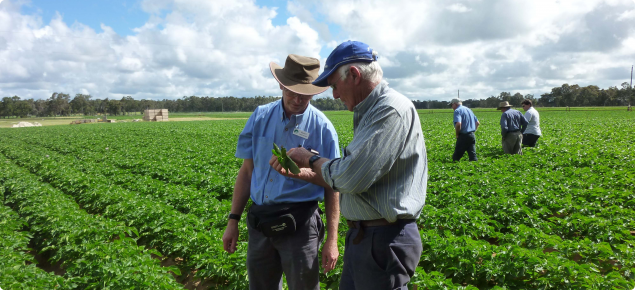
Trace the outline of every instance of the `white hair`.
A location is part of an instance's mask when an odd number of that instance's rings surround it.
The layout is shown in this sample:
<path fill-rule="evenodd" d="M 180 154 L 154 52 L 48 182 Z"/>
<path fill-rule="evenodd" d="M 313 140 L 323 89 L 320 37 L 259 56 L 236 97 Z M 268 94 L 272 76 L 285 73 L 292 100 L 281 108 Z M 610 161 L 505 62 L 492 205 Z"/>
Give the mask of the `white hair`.
<path fill-rule="evenodd" d="M 383 76 L 383 71 L 377 61 L 373 61 L 369 63 L 367 62 L 356 62 L 343 65 L 337 69 L 341 80 L 345 80 L 348 76 L 350 67 L 357 67 L 360 71 L 362 79 L 369 81 L 373 83 L 378 83 L 382 80 Z M 373 55 L 376 56 L 377 52 L 373 50 Z"/>

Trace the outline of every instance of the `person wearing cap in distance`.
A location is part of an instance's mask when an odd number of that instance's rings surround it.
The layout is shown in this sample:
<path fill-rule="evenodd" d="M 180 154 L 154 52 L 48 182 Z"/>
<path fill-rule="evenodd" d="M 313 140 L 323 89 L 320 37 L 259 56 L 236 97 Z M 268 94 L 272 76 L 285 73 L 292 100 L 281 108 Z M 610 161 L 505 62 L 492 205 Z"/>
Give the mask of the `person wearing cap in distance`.
<path fill-rule="evenodd" d="M 419 217 L 425 202 L 428 172 L 426 148 L 418 114 L 411 100 L 389 87 L 387 82 L 382 80 L 383 72 L 377 61 L 377 53 L 366 44 L 355 41 L 348 41 L 337 46 L 327 59 L 323 72 L 313 84 L 323 87 L 331 86 L 334 98 L 342 100 L 349 111 L 353 111 L 354 136 L 350 144 L 343 150 L 343 158 L 333 158 L 314 155 L 302 148 L 293 148 L 287 155 L 302 168 L 311 168 L 319 178 L 316 183 L 340 193 L 340 209 L 349 227 L 346 237 L 343 269 L 339 290 L 368 289 L 406 289 L 418 263 L 422 252 L 421 238 L 415 221 Z M 270 165 L 280 172 L 284 173 L 276 158 L 271 158 Z M 302 176 L 290 175 L 302 180 Z"/>
<path fill-rule="evenodd" d="M 521 143 L 523 138 L 522 133 L 525 132 L 528 123 L 524 116 L 518 111 L 514 109 L 511 109 L 511 105 L 506 101 L 500 103 L 497 109 L 502 111 L 501 119 L 500 120 L 502 140 L 502 145 L 504 153 L 509 154 L 517 154 L 522 155 L 522 150 Z"/>
<path fill-rule="evenodd" d="M 528 147 L 535 147 L 537 141 L 541 136 L 540 123 L 538 110 L 537 112 L 532 105 L 532 101 L 528 99 L 524 99 L 521 104 L 525 112 L 524 116 L 528 123 L 527 129 L 523 132 L 522 145 Z"/>
<path fill-rule="evenodd" d="M 239 234 L 238 222 L 250 197 L 253 203 L 247 215 L 248 240 L 247 251 L 247 269 L 250 289 L 268 290 L 273 289 L 282 289 L 282 274 L 285 274 L 288 288 L 292 290 L 319 289 L 318 251 L 324 237 L 324 224 L 318 212 L 318 201 L 324 200 L 327 220 L 327 238 L 322 251 L 322 266 L 326 273 L 334 268 L 339 256 L 337 244 L 339 216 L 339 196 L 332 189 L 281 175 L 270 167 L 269 162 L 274 143 L 285 148 L 301 147 L 331 158 L 339 158 L 338 137 L 333 125 L 324 114 L 310 104 L 312 97 L 326 90 L 311 83 L 318 77 L 320 64 L 318 59 L 291 54 L 287 57 L 284 68 L 271 61 L 270 68 L 282 91 L 282 99 L 256 108 L 239 136 L 235 157 L 244 159 L 236 180 L 228 224 L 222 239 L 225 251 L 232 253 L 236 251 Z M 315 175 L 310 169 L 302 169 L 301 175 L 309 180 Z"/>
<path fill-rule="evenodd" d="M 454 111 L 453 121 L 455 129 L 456 137 L 455 150 L 452 157 L 454 161 L 459 161 L 467 150 L 469 161 L 477 161 L 475 141 L 475 137 L 474 132 L 477 130 L 480 123 L 472 111 L 472 110 L 462 105 L 462 100 L 455 98 L 450 103 L 450 105 Z"/>

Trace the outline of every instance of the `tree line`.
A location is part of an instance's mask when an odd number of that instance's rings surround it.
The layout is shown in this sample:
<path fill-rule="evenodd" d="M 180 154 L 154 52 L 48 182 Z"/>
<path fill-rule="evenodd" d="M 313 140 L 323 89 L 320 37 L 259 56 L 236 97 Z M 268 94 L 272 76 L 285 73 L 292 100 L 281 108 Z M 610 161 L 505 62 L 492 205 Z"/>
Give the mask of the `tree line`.
<path fill-rule="evenodd" d="M 147 109 L 167 109 L 171 112 L 221 112 L 252 111 L 258 106 L 280 99 L 280 97 L 268 96 L 256 96 L 252 98 L 237 98 L 232 96 L 222 97 L 209 97 L 187 96 L 177 99 L 151 100 L 136 100 L 129 96 L 125 96 L 120 99 L 94 99 L 91 95 L 77 94 L 72 98 L 69 94 L 61 93 L 53 93 L 49 99 L 27 99 L 23 100 L 18 96 L 4 97 L 0 103 L 0 117 L 6 118 L 35 116 L 40 117 L 48 117 L 78 115 L 93 116 L 99 114 L 118 115 L 142 114 Z M 508 101 L 512 106 L 519 107 L 524 99 L 529 99 L 539 107 L 618 106 L 635 105 L 635 92 L 628 82 L 623 82 L 621 88 L 613 87 L 602 89 L 593 85 L 582 87 L 575 85 L 564 84 L 537 98 L 530 94 L 524 95 L 518 93 L 502 92 L 497 96 L 491 96 L 485 99 L 469 99 L 463 101 L 463 105 L 472 108 L 496 108 L 501 101 Z M 327 98 L 314 98 L 310 103 L 321 110 L 346 110 L 345 105 L 339 99 Z M 426 101 L 412 100 L 417 109 L 428 109 L 449 108 L 449 101 Z"/>

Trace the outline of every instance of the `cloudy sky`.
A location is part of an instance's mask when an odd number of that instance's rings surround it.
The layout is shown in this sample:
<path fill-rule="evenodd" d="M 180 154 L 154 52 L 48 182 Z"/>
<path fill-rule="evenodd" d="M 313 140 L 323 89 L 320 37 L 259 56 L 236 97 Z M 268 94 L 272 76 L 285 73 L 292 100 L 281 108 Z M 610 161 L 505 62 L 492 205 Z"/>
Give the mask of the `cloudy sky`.
<path fill-rule="evenodd" d="M 45 99 L 55 92 L 91 94 L 95 98 L 119 98 L 130 95 L 136 99 L 173 99 L 191 95 L 251 97 L 258 95 L 281 95 L 268 67 L 270 60 L 282 64 L 289 53 L 318 57 L 322 63 L 337 44 L 347 40 L 357 40 L 367 43 L 380 53 L 380 63 L 391 86 L 412 99 L 429 100 L 450 100 L 460 88 L 462 98 L 486 98 L 504 91 L 539 95 L 565 83 L 580 85 L 617 86 L 630 79 L 631 66 L 635 61 L 635 0 L 469 0 L 447 1 L 377 0 L 295 0 L 0 0 L 0 97 L 17 95 L 23 98 Z M 331 97 L 330 89 L 319 97 Z"/>

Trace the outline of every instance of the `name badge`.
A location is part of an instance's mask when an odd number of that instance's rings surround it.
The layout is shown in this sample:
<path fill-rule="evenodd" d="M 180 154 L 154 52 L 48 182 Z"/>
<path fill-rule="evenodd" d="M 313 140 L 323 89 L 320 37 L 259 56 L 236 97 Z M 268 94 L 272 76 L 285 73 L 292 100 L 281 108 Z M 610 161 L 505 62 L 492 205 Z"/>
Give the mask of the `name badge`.
<path fill-rule="evenodd" d="M 297 128 L 296 127 L 293 131 L 293 134 L 300 137 L 304 139 L 308 139 L 308 138 L 310 134 L 308 132 L 301 130 Z"/>

